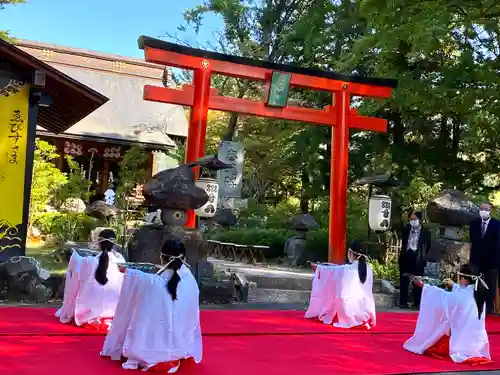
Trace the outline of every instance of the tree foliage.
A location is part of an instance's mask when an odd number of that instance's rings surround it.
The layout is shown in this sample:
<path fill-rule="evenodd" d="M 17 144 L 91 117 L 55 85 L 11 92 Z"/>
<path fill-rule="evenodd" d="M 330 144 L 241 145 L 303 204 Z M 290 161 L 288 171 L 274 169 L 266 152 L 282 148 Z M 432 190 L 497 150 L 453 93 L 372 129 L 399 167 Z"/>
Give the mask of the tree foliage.
<path fill-rule="evenodd" d="M 398 79 L 399 85 L 389 100 L 381 101 L 355 99 L 361 113 L 389 119 L 388 133 L 351 132 L 349 181 L 370 174 L 391 171 L 410 186 L 403 200 L 405 205 L 414 204 L 422 206 L 424 198 L 415 196 L 415 186 L 427 186 L 422 194 L 435 193 L 439 187 L 459 188 L 473 195 L 487 196 L 500 189 L 499 130 L 500 103 L 497 98 L 500 86 L 500 3 L 494 0 L 438 0 L 434 2 L 410 0 L 205 0 L 204 4 L 185 12 L 186 26 L 198 31 L 206 13 L 219 15 L 223 22 L 218 44 L 210 47 L 226 53 L 277 62 L 367 76 L 379 76 Z M 291 197 L 300 197 L 304 211 L 312 207 L 312 202 L 328 195 L 330 148 L 330 130 L 324 127 L 239 116 L 228 115 L 226 127 L 218 137 L 242 139 L 246 146 L 245 195 L 264 201 L 278 202 Z M 215 77 L 214 84 L 223 95 L 262 99 L 262 87 L 253 83 L 224 77 Z M 332 102 L 331 95 L 294 89 L 289 100 L 310 107 L 321 107 Z"/>
<path fill-rule="evenodd" d="M 94 192 L 90 190 L 92 182 L 86 178 L 79 163 L 67 154 L 65 158 L 69 171 L 65 173 L 66 179 L 65 183 L 60 185 L 53 193 L 52 201 L 55 207 L 59 209 L 70 199 L 80 199 L 84 202 L 87 202 L 90 197 Z"/>
<path fill-rule="evenodd" d="M 36 141 L 33 168 L 33 173 L 30 204 L 30 215 L 34 215 L 43 212 L 57 190 L 67 182 L 67 177 L 56 167 L 54 163 L 60 156 L 55 146 L 51 145 L 45 141 L 38 139 Z"/>
<path fill-rule="evenodd" d="M 21 4 L 25 3 L 25 0 L 0 0 L 0 11 L 3 10 L 6 5 L 12 5 Z M 0 39 L 3 39 L 11 42 L 14 41 L 10 36 L 8 31 L 6 30 L 0 30 Z"/>

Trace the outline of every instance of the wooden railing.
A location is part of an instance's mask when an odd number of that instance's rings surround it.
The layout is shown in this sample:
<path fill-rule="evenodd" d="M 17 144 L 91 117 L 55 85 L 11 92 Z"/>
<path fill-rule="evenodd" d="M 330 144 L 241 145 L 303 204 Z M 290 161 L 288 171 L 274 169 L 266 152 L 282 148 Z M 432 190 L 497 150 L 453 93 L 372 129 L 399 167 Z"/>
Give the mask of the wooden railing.
<path fill-rule="evenodd" d="M 267 264 L 267 261 L 264 252 L 270 248 L 268 246 L 256 245 L 243 245 L 212 240 L 207 240 L 208 248 L 208 256 L 212 256 L 219 259 L 227 259 L 233 261 L 239 260 L 254 264 Z"/>

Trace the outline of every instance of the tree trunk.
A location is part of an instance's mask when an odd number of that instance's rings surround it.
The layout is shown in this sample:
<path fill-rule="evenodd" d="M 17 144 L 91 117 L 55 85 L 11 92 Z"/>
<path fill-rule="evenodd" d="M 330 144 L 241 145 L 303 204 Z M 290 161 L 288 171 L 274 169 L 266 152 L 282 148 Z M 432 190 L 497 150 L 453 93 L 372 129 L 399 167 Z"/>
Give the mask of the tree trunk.
<path fill-rule="evenodd" d="M 301 169 L 301 175 L 302 193 L 300 201 L 300 209 L 302 214 L 306 214 L 309 213 L 310 199 L 310 198 L 306 192 L 308 190 L 309 184 L 309 176 L 306 170 L 304 164 Z"/>

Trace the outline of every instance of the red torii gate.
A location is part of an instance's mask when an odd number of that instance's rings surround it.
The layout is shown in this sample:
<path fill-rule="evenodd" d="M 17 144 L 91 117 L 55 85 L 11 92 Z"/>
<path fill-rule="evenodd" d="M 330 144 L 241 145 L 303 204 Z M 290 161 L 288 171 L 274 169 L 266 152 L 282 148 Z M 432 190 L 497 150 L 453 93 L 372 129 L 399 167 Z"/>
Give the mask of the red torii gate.
<path fill-rule="evenodd" d="M 166 66 L 194 70 L 193 85 L 184 85 L 182 90 L 146 85 L 144 89 L 144 100 L 176 104 L 191 107 L 191 111 L 186 150 L 186 163 L 193 162 L 204 155 L 207 119 L 209 109 L 273 118 L 292 120 L 330 126 L 332 127 L 330 193 L 329 238 L 329 262 L 343 263 L 346 249 L 346 219 L 348 152 L 349 128 L 385 132 L 387 127 L 387 120 L 358 115 L 355 109 L 350 109 L 351 95 L 370 97 L 389 98 L 393 89 L 397 84 L 396 80 L 352 76 L 267 62 L 200 50 L 170 43 L 157 39 L 141 36 L 138 41 L 139 48 L 144 50 L 146 61 Z M 211 88 L 211 75 L 215 74 L 251 80 L 264 81 L 270 88 L 273 72 L 290 74 L 290 86 L 333 92 L 334 104 L 321 110 L 286 105 L 282 108 L 271 107 L 262 102 L 218 95 L 218 90 Z M 195 212 L 188 212 L 187 227 L 195 227 Z"/>

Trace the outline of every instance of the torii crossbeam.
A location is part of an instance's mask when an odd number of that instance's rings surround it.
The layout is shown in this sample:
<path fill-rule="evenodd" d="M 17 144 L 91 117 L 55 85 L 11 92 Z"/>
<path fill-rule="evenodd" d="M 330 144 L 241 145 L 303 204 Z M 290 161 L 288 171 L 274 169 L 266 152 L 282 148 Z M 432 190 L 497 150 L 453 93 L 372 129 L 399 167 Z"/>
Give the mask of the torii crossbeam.
<path fill-rule="evenodd" d="M 204 155 L 207 119 L 209 109 L 273 118 L 299 121 L 332 127 L 331 154 L 329 236 L 329 261 L 335 263 L 343 263 L 346 249 L 346 218 L 349 128 L 382 132 L 386 132 L 387 120 L 357 115 L 356 110 L 350 108 L 352 96 L 389 98 L 393 89 L 398 84 L 395 80 L 359 77 L 302 68 L 233 56 L 186 47 L 147 37 L 141 36 L 138 41 L 139 47 L 144 50 L 146 61 L 166 66 L 193 70 L 194 76 L 192 85 L 184 85 L 182 90 L 147 85 L 144 89 L 144 100 L 176 104 L 191 107 L 191 111 L 186 150 L 186 162 L 193 162 Z M 221 96 L 216 89 L 211 88 L 211 75 L 215 74 L 265 82 L 269 89 L 272 85 L 272 73 L 283 73 L 288 77 L 290 86 L 333 92 L 333 104 L 321 110 L 291 106 L 271 107 L 265 102 Z M 187 226 L 195 227 L 194 212 L 189 212 Z"/>

